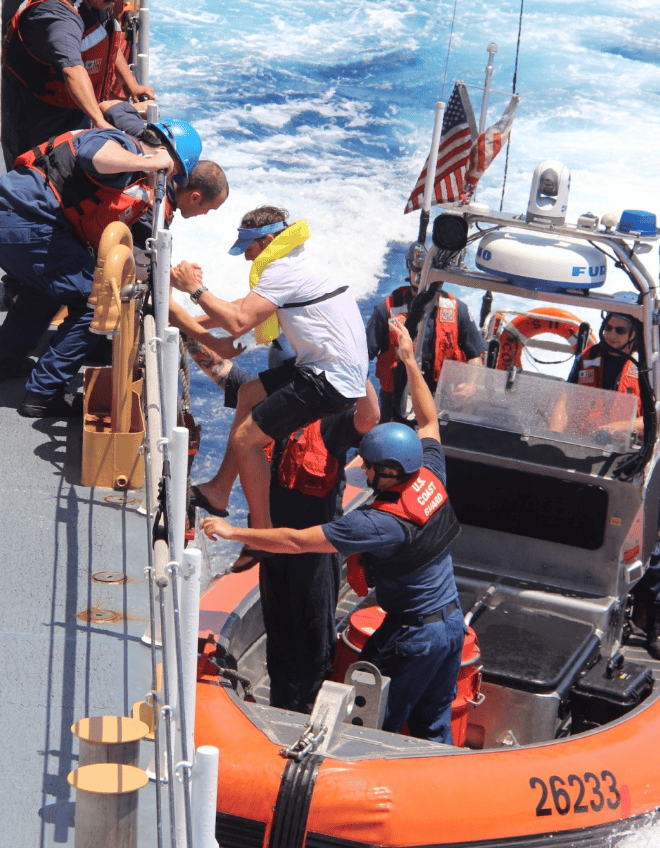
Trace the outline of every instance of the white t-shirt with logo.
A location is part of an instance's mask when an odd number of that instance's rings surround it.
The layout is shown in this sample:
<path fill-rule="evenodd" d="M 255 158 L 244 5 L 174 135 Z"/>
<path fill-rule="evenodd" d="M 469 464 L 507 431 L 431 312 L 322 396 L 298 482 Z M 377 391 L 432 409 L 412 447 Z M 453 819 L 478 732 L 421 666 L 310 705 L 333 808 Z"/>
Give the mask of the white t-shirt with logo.
<path fill-rule="evenodd" d="M 346 398 L 364 397 L 368 370 L 368 355 L 364 323 L 353 295 L 347 291 L 317 303 L 302 307 L 278 308 L 277 315 L 282 330 L 296 353 L 296 364 L 310 368 L 316 373 L 324 372 L 329 383 Z M 308 301 L 340 288 L 342 283 L 332 277 L 329 267 L 306 255 L 302 245 L 266 266 L 252 291 L 280 307 L 286 304 Z"/>

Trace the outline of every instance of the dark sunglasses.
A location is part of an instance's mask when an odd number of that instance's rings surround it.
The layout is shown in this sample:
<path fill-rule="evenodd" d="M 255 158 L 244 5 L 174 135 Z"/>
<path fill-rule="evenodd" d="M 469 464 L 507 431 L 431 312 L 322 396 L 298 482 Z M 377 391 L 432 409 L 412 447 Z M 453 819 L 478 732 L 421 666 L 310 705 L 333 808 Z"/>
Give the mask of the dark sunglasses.
<path fill-rule="evenodd" d="M 614 326 L 608 323 L 608 324 L 604 325 L 603 330 L 605 332 L 610 331 L 614 331 L 616 335 L 623 335 L 631 333 L 631 328 L 627 327 L 618 326 Z"/>

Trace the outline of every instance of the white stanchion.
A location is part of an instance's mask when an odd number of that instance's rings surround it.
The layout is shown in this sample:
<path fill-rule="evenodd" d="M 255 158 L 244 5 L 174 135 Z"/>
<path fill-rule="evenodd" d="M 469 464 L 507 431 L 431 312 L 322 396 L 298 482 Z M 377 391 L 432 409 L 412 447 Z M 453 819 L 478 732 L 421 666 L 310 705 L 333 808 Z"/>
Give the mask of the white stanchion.
<path fill-rule="evenodd" d="M 154 277 L 155 299 L 156 333 L 161 339 L 168 324 L 169 313 L 170 279 L 172 236 L 170 230 L 165 230 L 159 219 L 159 229 L 154 245 L 157 257 Z M 164 203 L 160 203 L 161 217 L 164 213 Z"/>
<path fill-rule="evenodd" d="M 186 768 L 192 761 L 194 749 L 194 726 L 196 695 L 197 661 L 199 626 L 199 607 L 201 576 L 201 552 L 196 549 L 187 549 L 183 554 L 183 563 L 177 581 L 180 613 L 179 618 L 179 634 L 181 645 L 182 669 L 182 682 L 181 703 L 176 711 L 177 721 L 177 734 L 174 744 L 174 760 L 180 770 Z M 185 846 L 187 838 L 185 811 L 185 785 L 182 779 L 183 775 L 181 770 L 174 785 L 177 846 Z M 197 848 L 206 843 L 199 843 L 193 839 L 192 847 Z M 195 762 L 190 772 L 193 779 L 197 766 Z M 186 719 L 182 723 L 181 712 Z"/>
<path fill-rule="evenodd" d="M 498 45 L 492 41 L 488 46 L 487 50 L 489 55 L 485 76 L 484 91 L 482 99 L 479 127 L 479 133 L 485 132 L 486 124 L 487 110 L 488 106 L 493 68 L 494 55 L 498 52 Z"/>
<path fill-rule="evenodd" d="M 188 428 L 183 427 L 174 427 L 172 432 L 171 447 L 171 484 L 172 514 L 171 518 L 173 531 L 173 559 L 178 562 L 182 562 L 184 549 L 187 485 L 189 434 Z"/>
<path fill-rule="evenodd" d="M 196 693 L 199 621 L 199 611 L 201 588 L 202 556 L 200 549 L 189 548 L 184 551 L 181 587 L 181 630 L 184 704 L 186 723 L 187 750 L 191 753 L 194 749 L 194 722 L 196 707 Z"/>
<path fill-rule="evenodd" d="M 195 767 L 193 771 L 192 802 L 193 842 L 195 848 L 217 848 L 218 844 L 215 837 L 217 786 L 219 759 L 219 750 L 212 746 L 202 746 L 197 749 Z"/>
<path fill-rule="evenodd" d="M 173 430 L 176 426 L 177 422 L 178 394 L 178 374 L 180 353 L 179 352 L 179 332 L 177 328 L 166 327 L 162 335 L 163 341 L 162 354 L 164 393 L 164 420 L 163 424 L 164 434 L 170 443 L 170 451 L 172 448 L 171 440 Z"/>
<path fill-rule="evenodd" d="M 149 46 L 150 12 L 147 0 L 141 0 L 139 14 L 138 12 L 139 28 L 138 32 L 139 42 L 139 52 L 137 58 L 137 69 L 136 76 L 141 85 L 149 85 L 149 76 L 150 72 L 149 63 Z"/>

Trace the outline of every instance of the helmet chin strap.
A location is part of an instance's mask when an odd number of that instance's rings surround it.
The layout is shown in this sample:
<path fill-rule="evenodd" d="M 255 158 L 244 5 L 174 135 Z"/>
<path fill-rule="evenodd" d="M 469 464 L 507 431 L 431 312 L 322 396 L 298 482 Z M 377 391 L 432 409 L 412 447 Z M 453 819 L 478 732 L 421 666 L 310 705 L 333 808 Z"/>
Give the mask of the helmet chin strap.
<path fill-rule="evenodd" d="M 405 479 L 407 475 L 399 474 L 395 476 L 380 473 L 378 465 L 374 464 L 372 468 L 374 472 L 374 476 L 369 486 L 375 492 L 383 491 L 386 489 L 380 489 L 379 485 L 380 479 L 393 481 L 396 486 Z"/>
<path fill-rule="evenodd" d="M 635 341 L 635 332 L 632 328 L 629 334 L 629 339 L 623 347 L 617 348 L 612 345 L 605 340 L 602 328 L 599 334 L 599 340 L 606 349 L 614 354 L 630 357 L 634 351 Z"/>

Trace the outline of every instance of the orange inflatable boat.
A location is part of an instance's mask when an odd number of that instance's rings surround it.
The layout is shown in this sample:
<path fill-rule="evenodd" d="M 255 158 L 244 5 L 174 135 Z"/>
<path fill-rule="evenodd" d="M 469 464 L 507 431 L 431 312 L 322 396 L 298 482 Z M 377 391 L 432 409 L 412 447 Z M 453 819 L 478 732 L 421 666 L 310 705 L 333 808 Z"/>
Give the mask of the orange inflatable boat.
<path fill-rule="evenodd" d="M 633 634 L 613 659 L 603 655 L 607 648 L 598 625 L 613 618 L 615 604 L 554 589 L 549 599 L 538 582 L 463 568 L 460 550 L 454 553 L 462 604 L 472 625 L 465 644 L 457 697 L 451 714 L 455 748 L 383 732 L 370 723 L 369 699 L 377 703 L 379 693 L 359 688 L 346 699 L 324 686 L 312 717 L 270 708 L 265 677 L 265 645 L 256 571 L 221 577 L 202 598 L 201 645 L 197 699 L 196 745 L 211 744 L 220 749 L 216 837 L 221 848 L 249 846 L 275 848 L 361 848 L 365 846 L 539 846 L 549 839 L 557 846 L 603 846 L 653 817 L 660 803 L 660 783 L 653 751 L 660 727 L 660 703 L 653 688 L 653 662 Z M 359 599 L 346 587 L 338 608 L 345 621 L 339 632 L 334 677 L 342 682 L 367 636 L 382 620 L 382 610 Z M 359 710 L 360 697 L 368 703 Z"/>
<path fill-rule="evenodd" d="M 660 356 L 650 297 L 621 298 L 584 291 L 523 291 L 507 280 L 456 269 L 437 270 L 432 257 L 425 265 L 423 288 L 438 279 L 504 294 L 582 310 L 572 330 L 600 326 L 600 311 L 621 310 L 640 321 L 640 356 L 649 355 L 650 392 L 645 393 L 644 437 L 636 442 L 631 435 L 638 398 L 522 372 L 445 361 L 436 393 L 451 501 L 463 529 L 451 547 L 461 604 L 470 631 L 452 714 L 453 747 L 380 730 L 385 681 L 358 662 L 360 644 L 383 617 L 372 598 L 358 599 L 346 585 L 340 596 L 335 678 L 323 684 L 311 717 L 270 707 L 265 665 L 265 639 L 255 571 L 222 577 L 203 595 L 195 744 L 218 746 L 220 753 L 216 837 L 221 848 L 515 848 L 617 846 L 637 827 L 649 824 L 660 814 L 660 774 L 655 753 L 660 735 L 659 663 L 646 652 L 642 620 L 632 605 L 631 592 L 648 567 L 657 542 L 660 467 L 655 418 Z M 604 244 L 625 264 L 644 237 L 591 229 L 584 237 Z M 656 292 L 654 279 L 632 261 L 636 289 Z M 579 428 L 561 422 L 557 408 L 585 419 Z M 354 493 L 361 487 L 352 470 L 348 478 Z M 498 227 L 496 213 L 488 213 L 487 224 Z"/>

